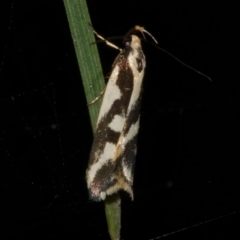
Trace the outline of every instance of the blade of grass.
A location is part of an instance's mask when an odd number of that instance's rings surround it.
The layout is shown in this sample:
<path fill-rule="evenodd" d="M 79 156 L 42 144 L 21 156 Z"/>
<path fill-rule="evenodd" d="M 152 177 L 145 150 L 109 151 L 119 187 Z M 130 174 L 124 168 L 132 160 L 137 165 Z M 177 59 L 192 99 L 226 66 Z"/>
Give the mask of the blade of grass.
<path fill-rule="evenodd" d="M 64 3 L 67 15 L 71 33 L 75 50 L 80 71 L 84 87 L 86 98 L 88 103 L 95 99 L 103 89 L 105 84 L 100 61 L 96 44 L 92 44 L 95 40 L 93 32 L 89 25 L 91 22 L 86 2 L 85 0 L 64 0 Z M 90 114 L 93 131 L 95 131 L 95 127 L 101 102 L 100 100 L 95 103 L 89 106 L 89 114 Z"/>
<path fill-rule="evenodd" d="M 119 240 L 120 238 L 121 219 L 121 198 L 119 193 L 116 193 L 116 194 L 108 196 L 105 201 L 104 203 L 105 205 L 105 212 L 108 225 L 108 229 L 111 239 L 112 240 Z"/>
<path fill-rule="evenodd" d="M 100 61 L 97 49 L 96 44 L 90 44 L 95 42 L 94 34 L 88 24 L 91 23 L 90 17 L 88 11 L 86 0 L 63 0 L 65 7 L 76 54 L 79 67 L 85 91 L 86 98 L 88 103 L 97 97 L 104 87 L 104 80 Z M 106 198 L 105 203 L 105 210 L 108 226 L 109 233 L 112 240 L 120 240 L 121 216 L 121 200 L 119 194 L 114 195 Z M 95 131 L 96 122 L 101 102 L 99 100 L 93 104 L 89 106 L 89 112 L 91 120 L 93 131 Z"/>

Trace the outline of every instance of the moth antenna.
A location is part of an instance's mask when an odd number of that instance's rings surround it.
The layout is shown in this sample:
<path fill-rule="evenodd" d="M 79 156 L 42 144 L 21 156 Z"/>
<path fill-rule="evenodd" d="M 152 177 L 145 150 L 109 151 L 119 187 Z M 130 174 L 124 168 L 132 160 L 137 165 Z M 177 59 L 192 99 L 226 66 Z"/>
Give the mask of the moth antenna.
<path fill-rule="evenodd" d="M 170 56 L 183 65 L 188 68 L 194 71 L 200 75 L 204 76 L 206 78 L 210 81 L 212 82 L 212 79 L 208 76 L 205 74 L 204 74 L 196 69 L 185 63 L 178 58 L 173 55 L 164 49 L 158 46 L 154 45 L 156 47 Z M 155 39 L 151 33 L 150 33 L 143 27 L 136 25 L 135 28 L 135 30 L 137 30 L 141 32 L 143 35 L 145 40 L 144 32 L 148 34 L 154 41 L 157 45 L 158 43 L 156 39 Z"/>
<path fill-rule="evenodd" d="M 194 68 L 180 60 L 179 58 L 175 57 L 175 56 L 164 49 L 158 46 L 154 46 L 156 47 L 160 49 L 160 50 L 164 52 L 177 61 L 186 67 L 194 71 L 200 75 L 204 76 L 206 78 L 211 82 L 212 82 L 212 79 L 210 77 Z"/>
<path fill-rule="evenodd" d="M 135 30 L 137 30 L 141 32 L 145 40 L 145 37 L 144 32 L 150 36 L 157 45 L 158 43 L 154 36 L 143 27 L 136 25 L 135 28 Z"/>

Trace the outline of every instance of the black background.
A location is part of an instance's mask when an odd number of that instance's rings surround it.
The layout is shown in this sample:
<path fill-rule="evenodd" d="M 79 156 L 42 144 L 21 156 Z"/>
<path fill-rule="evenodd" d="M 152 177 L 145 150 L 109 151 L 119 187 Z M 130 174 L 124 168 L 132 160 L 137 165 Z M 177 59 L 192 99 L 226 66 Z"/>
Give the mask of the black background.
<path fill-rule="evenodd" d="M 216 238 L 232 239 L 239 235 L 239 142 L 239 28 L 238 6 L 229 3 L 194 1 L 103 1 L 91 0 L 88 4 L 94 28 L 105 37 L 124 35 L 131 27 L 137 24 L 142 25 L 158 39 L 159 46 L 167 50 L 188 64 L 211 77 L 212 82 L 185 67 L 164 53 L 145 43 L 143 47 L 147 61 L 143 95 L 134 188 L 135 199 L 133 203 L 126 194 L 122 193 L 122 239 L 140 239 L 149 240 L 171 233 L 166 239 L 209 239 Z M 25 239 L 29 238 L 54 239 L 65 236 L 69 239 L 108 239 L 103 204 L 89 201 L 85 180 L 85 172 L 92 140 L 92 133 L 85 98 L 63 3 L 62 1 L 28 1 L 2 1 L 0 7 L 1 14 L 0 77 L 0 129 L 1 219 L 0 239 Z M 107 75 L 118 52 L 102 44 L 98 45 L 104 71 Z M 188 228 L 178 233 L 173 232 L 184 228 Z M 121 46 L 121 42 L 115 41 L 117 45 Z M 195 227 L 190 227 L 199 223 L 203 223 Z"/>

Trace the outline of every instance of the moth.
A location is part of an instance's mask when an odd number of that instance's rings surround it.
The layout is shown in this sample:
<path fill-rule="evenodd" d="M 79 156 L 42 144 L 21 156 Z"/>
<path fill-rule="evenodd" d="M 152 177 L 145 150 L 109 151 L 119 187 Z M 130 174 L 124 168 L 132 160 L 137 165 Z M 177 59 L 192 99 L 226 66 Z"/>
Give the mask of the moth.
<path fill-rule="evenodd" d="M 146 33 L 151 36 L 156 43 L 157 43 L 154 37 L 142 27 L 136 26 L 127 33 L 123 39 L 124 48 L 120 49 L 116 46 L 103 38 L 93 30 L 96 35 L 110 46 L 120 50 L 120 52 L 113 64 L 112 69 L 104 94 L 102 103 L 98 117 L 96 130 L 90 156 L 87 172 L 87 186 L 89 191 L 90 199 L 97 201 L 104 200 L 107 196 L 122 190 L 126 191 L 133 200 L 133 189 L 132 191 L 133 181 L 135 160 L 137 149 L 137 136 L 139 128 L 140 114 L 139 115 L 140 108 L 142 84 L 146 65 L 146 61 L 145 56 L 142 50 L 141 41 L 139 33 L 143 35 Z"/>

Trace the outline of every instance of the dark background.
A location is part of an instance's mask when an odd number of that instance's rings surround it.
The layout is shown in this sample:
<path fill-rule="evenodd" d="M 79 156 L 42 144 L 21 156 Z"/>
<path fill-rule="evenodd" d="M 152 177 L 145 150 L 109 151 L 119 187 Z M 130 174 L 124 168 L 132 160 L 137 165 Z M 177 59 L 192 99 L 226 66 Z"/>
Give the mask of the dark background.
<path fill-rule="evenodd" d="M 124 35 L 131 27 L 137 24 L 142 25 L 158 39 L 159 46 L 167 50 L 188 64 L 211 77 L 212 82 L 183 66 L 167 55 L 148 44 L 143 46 L 147 61 L 143 95 L 134 188 L 135 199 L 133 203 L 126 194 L 122 193 L 122 239 L 139 239 L 148 240 L 163 237 L 167 239 L 232 239 L 239 235 L 239 185 L 240 181 L 239 172 L 239 52 L 239 8 L 229 3 L 194 1 L 103 1 L 91 0 L 88 5 L 94 28 L 105 37 Z M 92 133 L 85 98 L 63 3 L 62 1 L 28 1 L 2 1 L 0 7 L 0 83 L 0 178 L 1 201 L 0 214 L 1 226 L 0 239 L 56 239 L 62 237 L 70 239 L 108 239 L 103 204 L 89 201 L 85 180 L 85 172 L 92 140 Z M 105 75 L 110 71 L 112 63 L 118 52 L 102 44 L 98 44 Z M 121 42 L 115 41 L 117 45 L 121 46 Z"/>

